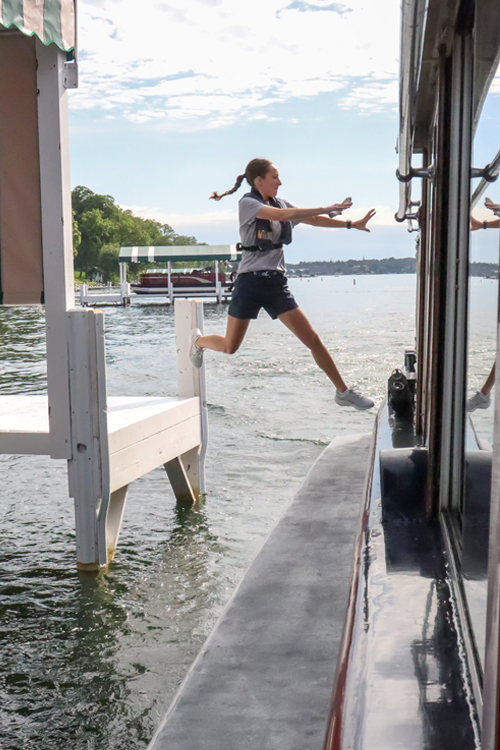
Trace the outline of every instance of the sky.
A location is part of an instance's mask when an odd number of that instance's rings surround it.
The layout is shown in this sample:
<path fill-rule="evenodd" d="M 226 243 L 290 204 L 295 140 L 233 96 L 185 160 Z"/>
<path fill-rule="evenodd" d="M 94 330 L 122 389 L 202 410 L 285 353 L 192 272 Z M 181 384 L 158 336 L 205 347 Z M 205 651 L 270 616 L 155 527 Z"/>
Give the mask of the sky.
<path fill-rule="evenodd" d="M 279 195 L 300 207 L 324 206 L 352 195 L 354 206 L 343 218 L 357 219 L 374 206 L 377 212 L 369 233 L 298 226 L 286 254 L 288 262 L 414 256 L 416 235 L 393 219 L 398 206 L 397 155 L 398 111 L 399 0 L 352 0 L 346 4 L 320 0 L 142 0 L 139 5 L 128 0 L 79 0 L 78 31 L 79 88 L 69 93 L 72 184 L 114 196 L 117 203 L 135 214 L 169 224 L 178 232 L 212 244 L 235 244 L 238 240 L 237 203 L 245 189 L 216 203 L 208 196 L 231 188 L 251 158 L 264 157 L 276 163 L 283 183 Z M 496 93 L 488 110 L 493 126 L 500 114 Z"/>

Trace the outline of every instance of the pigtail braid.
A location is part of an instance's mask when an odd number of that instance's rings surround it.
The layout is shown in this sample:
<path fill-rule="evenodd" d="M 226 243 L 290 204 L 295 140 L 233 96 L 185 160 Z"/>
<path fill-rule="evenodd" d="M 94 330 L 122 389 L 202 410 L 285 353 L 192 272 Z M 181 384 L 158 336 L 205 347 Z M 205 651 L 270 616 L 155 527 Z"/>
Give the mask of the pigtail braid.
<path fill-rule="evenodd" d="M 244 174 L 238 176 L 234 185 L 233 188 L 227 191 L 222 194 L 218 194 L 215 190 L 209 199 L 213 199 L 217 201 L 221 200 L 224 196 L 229 195 L 237 191 L 240 187 L 246 175 Z"/>
<path fill-rule="evenodd" d="M 213 199 L 217 201 L 221 200 L 224 196 L 229 195 L 237 191 L 245 178 L 249 184 L 254 187 L 255 178 L 260 177 L 264 178 L 272 164 L 268 159 L 257 158 L 250 161 L 247 166 L 245 172 L 237 177 L 235 184 L 233 188 L 221 194 L 214 192 L 209 199 Z"/>

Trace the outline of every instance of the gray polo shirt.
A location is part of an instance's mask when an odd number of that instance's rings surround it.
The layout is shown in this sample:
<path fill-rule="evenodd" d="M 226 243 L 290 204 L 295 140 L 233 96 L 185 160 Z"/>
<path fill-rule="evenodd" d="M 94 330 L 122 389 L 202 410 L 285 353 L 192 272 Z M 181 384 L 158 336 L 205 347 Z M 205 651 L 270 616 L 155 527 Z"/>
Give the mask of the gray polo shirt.
<path fill-rule="evenodd" d="M 256 271 L 278 271 L 284 274 L 286 270 L 283 248 L 277 248 L 265 251 L 252 251 L 244 250 L 238 269 L 238 274 Z M 251 246 L 256 244 L 256 221 L 257 215 L 262 208 L 264 204 L 251 196 L 243 196 L 239 202 L 239 227 L 241 242 L 243 246 Z M 281 233 L 281 223 L 277 221 L 271 221 L 273 243 L 278 243 Z M 279 198 L 284 207 L 294 208 L 293 204 Z M 292 227 L 301 222 L 292 222 Z M 265 205 L 270 205 L 267 201 Z"/>

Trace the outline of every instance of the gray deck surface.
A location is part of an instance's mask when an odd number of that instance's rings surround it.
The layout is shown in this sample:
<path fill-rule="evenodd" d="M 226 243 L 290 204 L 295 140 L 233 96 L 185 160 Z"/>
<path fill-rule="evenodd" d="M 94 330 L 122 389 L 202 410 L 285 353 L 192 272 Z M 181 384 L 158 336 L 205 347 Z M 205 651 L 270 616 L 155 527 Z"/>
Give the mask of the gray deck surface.
<path fill-rule="evenodd" d="M 370 435 L 357 435 L 333 442 L 318 458 L 295 497 L 247 572 L 194 663 L 149 747 L 154 750 L 320 750 L 323 742 L 348 595 L 354 548 L 369 452 Z"/>

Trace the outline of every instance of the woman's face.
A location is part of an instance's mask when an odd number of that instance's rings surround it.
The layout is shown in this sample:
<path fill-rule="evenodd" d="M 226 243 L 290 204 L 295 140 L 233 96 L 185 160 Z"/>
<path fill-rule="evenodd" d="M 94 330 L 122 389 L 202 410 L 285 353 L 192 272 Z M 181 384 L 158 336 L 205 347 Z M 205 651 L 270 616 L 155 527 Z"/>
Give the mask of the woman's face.
<path fill-rule="evenodd" d="M 265 176 L 266 177 L 257 177 L 255 180 L 255 186 L 265 200 L 276 197 L 279 187 L 282 183 L 280 179 L 278 170 L 274 164 L 271 164 Z"/>

